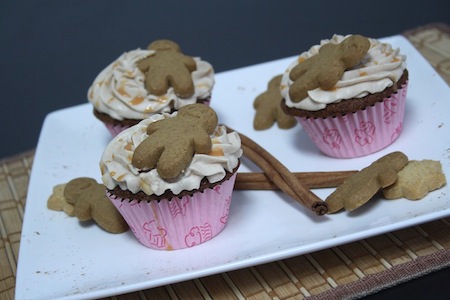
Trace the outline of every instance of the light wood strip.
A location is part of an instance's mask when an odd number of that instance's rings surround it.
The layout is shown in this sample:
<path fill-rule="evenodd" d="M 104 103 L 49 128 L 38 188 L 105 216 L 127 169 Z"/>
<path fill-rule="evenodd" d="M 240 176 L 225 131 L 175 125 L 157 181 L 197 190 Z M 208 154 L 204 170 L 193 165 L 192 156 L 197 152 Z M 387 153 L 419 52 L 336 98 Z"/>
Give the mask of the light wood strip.
<path fill-rule="evenodd" d="M 255 277 L 249 268 L 245 268 L 247 269 L 242 269 L 234 271 L 228 272 L 229 277 L 233 282 L 234 284 L 239 290 L 246 299 L 250 299 L 254 297 L 261 297 L 261 299 L 269 299 L 271 298 Z"/>
<path fill-rule="evenodd" d="M 240 298 L 234 293 L 232 286 L 231 288 L 226 280 L 220 275 L 213 275 L 206 277 L 200 279 L 201 282 L 204 288 L 208 293 L 212 299 L 225 299 L 236 300 Z"/>
<path fill-rule="evenodd" d="M 382 263 L 374 256 L 360 243 L 354 242 L 356 243 L 346 244 L 338 247 L 343 251 L 347 256 L 351 263 L 348 267 L 354 269 L 353 264 L 364 276 L 377 273 L 386 269 Z M 357 277 L 362 278 L 361 275 Z"/>

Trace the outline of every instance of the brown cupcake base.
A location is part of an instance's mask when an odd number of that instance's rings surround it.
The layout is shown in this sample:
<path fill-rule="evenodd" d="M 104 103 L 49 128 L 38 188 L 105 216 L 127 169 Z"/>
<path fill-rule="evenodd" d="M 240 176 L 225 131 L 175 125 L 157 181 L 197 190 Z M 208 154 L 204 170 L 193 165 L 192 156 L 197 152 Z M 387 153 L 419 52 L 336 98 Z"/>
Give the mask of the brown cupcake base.
<path fill-rule="evenodd" d="M 206 189 L 211 189 L 221 184 L 225 181 L 230 179 L 237 171 L 240 165 L 240 161 L 239 163 L 231 173 L 227 171 L 225 177 L 221 180 L 214 183 L 210 183 L 206 177 L 201 180 L 199 188 L 189 191 L 183 190 L 179 194 L 175 194 L 171 191 L 167 190 L 161 195 L 148 195 L 141 191 L 134 194 L 127 190 L 122 190 L 118 185 L 112 190 L 108 190 L 111 194 L 119 198 L 126 199 L 131 199 L 141 201 L 149 201 L 167 199 L 171 199 L 175 197 L 180 197 L 191 195 L 198 192 L 202 192 Z"/>

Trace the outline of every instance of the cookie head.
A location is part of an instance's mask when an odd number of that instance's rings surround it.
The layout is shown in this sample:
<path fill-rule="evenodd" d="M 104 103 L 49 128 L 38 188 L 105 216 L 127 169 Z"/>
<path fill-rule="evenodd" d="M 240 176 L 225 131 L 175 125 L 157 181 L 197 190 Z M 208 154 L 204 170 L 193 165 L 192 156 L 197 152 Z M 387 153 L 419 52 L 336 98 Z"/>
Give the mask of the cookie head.
<path fill-rule="evenodd" d="M 176 116 L 159 120 L 148 125 L 147 130 L 148 137 L 141 142 L 135 150 L 132 159 L 132 164 L 137 168 L 146 171 L 156 168 L 159 175 L 166 180 L 170 180 L 176 178 L 189 165 L 195 153 L 206 154 L 211 151 L 212 143 L 210 135 L 213 133 L 218 123 L 218 119 L 215 111 L 208 106 L 203 104 L 192 104 L 181 108 L 178 112 Z"/>
<path fill-rule="evenodd" d="M 206 105 L 202 104 L 194 104 L 192 105 L 184 106 L 179 110 L 178 115 L 183 118 L 186 118 L 198 122 L 203 129 L 207 132 L 212 134 L 218 123 L 218 119 L 217 115 L 213 109 Z"/>
<path fill-rule="evenodd" d="M 293 102 L 298 102 L 304 99 L 308 96 L 308 91 L 318 88 L 325 90 L 332 89 L 341 77 L 344 71 L 358 64 L 366 54 L 370 47 L 370 43 L 369 39 L 360 35 L 353 35 L 348 37 L 338 44 L 329 43 L 321 46 L 317 54 L 301 62 L 291 70 L 289 76 L 293 83 L 289 90 L 289 95 Z"/>
<path fill-rule="evenodd" d="M 159 50 L 168 50 L 177 52 L 181 52 L 181 50 L 178 44 L 171 40 L 163 39 L 159 40 L 154 41 L 148 45 L 147 49 L 150 50 L 158 51 Z"/>
<path fill-rule="evenodd" d="M 156 95 L 163 95 L 167 91 L 169 87 L 172 87 L 177 95 L 181 98 L 186 98 L 190 97 L 194 94 L 195 89 L 191 75 L 191 72 L 196 71 L 196 62 L 192 57 L 184 55 L 181 51 L 179 46 L 175 42 L 168 40 L 157 40 L 149 45 L 148 49 L 156 52 L 143 59 L 138 62 L 137 66 L 145 75 L 145 86 L 149 93 Z"/>
<path fill-rule="evenodd" d="M 91 189 L 91 188 L 97 184 L 97 183 L 94 179 L 86 177 L 80 177 L 69 181 L 64 189 L 64 197 L 66 201 L 70 204 L 75 205 L 75 204 L 80 196 L 82 194 L 86 191 Z"/>

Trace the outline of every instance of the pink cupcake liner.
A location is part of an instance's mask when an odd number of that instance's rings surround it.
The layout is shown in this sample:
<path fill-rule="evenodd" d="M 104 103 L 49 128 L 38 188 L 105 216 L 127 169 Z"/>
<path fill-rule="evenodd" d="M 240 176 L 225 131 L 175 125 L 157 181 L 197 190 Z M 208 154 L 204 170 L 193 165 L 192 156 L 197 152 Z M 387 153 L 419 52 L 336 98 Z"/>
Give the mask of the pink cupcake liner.
<path fill-rule="evenodd" d="M 211 106 L 211 97 L 209 98 L 208 99 L 203 101 L 202 103 L 206 105 Z"/>
<path fill-rule="evenodd" d="M 116 125 L 108 124 L 104 123 L 104 124 L 113 137 L 117 136 L 119 133 L 129 128 L 129 126 Z"/>
<path fill-rule="evenodd" d="M 392 144 L 398 137 L 402 130 L 406 101 L 408 83 L 405 83 L 396 93 L 380 102 L 363 110 L 342 116 L 315 119 L 311 118 L 297 117 L 298 121 L 314 143 L 323 153 L 329 156 L 339 158 L 349 158 L 362 156 L 370 154 L 380 150 Z"/>
<path fill-rule="evenodd" d="M 190 196 L 176 197 L 169 199 L 146 201 L 139 201 L 132 199 L 122 199 L 108 192 L 107 194 L 109 198 L 122 215 L 132 230 L 139 242 L 149 248 L 161 250 L 170 250 L 181 249 L 195 246 L 205 242 L 211 239 L 221 232 L 225 226 L 227 221 L 236 176 L 236 172 L 232 177 L 221 184 L 205 190 L 202 192 L 197 192 Z"/>

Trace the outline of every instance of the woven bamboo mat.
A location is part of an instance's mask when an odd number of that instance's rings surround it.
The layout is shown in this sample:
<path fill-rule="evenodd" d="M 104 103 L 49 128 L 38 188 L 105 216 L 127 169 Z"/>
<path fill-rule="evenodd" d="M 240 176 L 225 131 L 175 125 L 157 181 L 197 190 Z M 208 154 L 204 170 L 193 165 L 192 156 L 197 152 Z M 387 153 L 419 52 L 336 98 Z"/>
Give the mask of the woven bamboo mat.
<path fill-rule="evenodd" d="M 114 297 L 106 299 L 261 299 L 298 299 L 357 298 L 446 267 L 450 266 L 450 217 L 328 249 L 279 261 L 215 275 Z M 0 161 L 0 299 L 14 299 L 15 278 L 22 224 L 25 209 L 28 183 L 35 151 L 29 151 Z M 403 33 L 430 62 L 450 85 L 450 27 L 443 24 L 433 24 Z"/>

